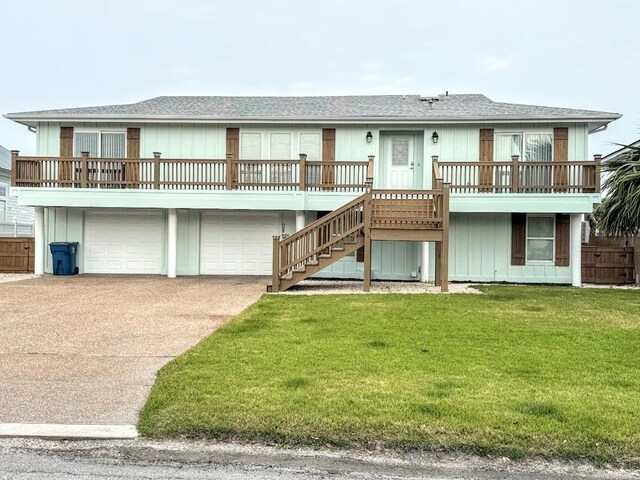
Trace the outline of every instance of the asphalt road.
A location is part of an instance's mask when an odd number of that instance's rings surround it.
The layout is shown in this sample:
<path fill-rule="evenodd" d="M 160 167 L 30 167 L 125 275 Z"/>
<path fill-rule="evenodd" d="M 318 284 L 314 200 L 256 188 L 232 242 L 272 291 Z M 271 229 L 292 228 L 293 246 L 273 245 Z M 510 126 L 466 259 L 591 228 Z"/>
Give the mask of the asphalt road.
<path fill-rule="evenodd" d="M 640 479 L 640 470 L 602 470 L 586 464 L 579 465 L 537 461 L 511 462 L 506 459 L 485 459 L 469 456 L 426 453 L 402 455 L 382 452 L 364 453 L 294 449 L 282 449 L 260 446 L 187 442 L 155 442 L 142 440 L 113 442 L 72 442 L 8 439 L 0 440 L 0 480 L 28 480 L 45 479 L 68 480 L 89 480 L 218 479 L 226 480 L 247 479 L 312 480 L 321 479 L 350 480 L 388 479 L 405 480 L 411 479 L 440 480 L 478 479 L 551 480 Z"/>

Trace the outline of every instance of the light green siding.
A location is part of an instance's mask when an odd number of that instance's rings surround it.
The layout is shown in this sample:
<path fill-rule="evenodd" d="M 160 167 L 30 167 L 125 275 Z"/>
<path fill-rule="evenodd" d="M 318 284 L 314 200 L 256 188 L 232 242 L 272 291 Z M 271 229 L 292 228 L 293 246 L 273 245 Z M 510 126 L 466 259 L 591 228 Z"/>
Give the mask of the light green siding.
<path fill-rule="evenodd" d="M 454 213 L 451 217 L 449 268 L 449 279 L 454 281 L 491 282 L 553 283 L 571 283 L 571 267 L 557 267 L 553 265 L 535 265 L 511 266 L 511 214 L 474 214 Z"/>
<path fill-rule="evenodd" d="M 51 242 L 79 242 L 79 250 L 77 254 L 77 264 L 81 272 L 84 266 L 83 257 L 83 244 L 84 238 L 83 215 L 82 209 L 77 209 L 61 207 L 55 208 L 47 208 L 45 211 L 45 272 L 52 273 L 52 260 L 49 248 Z"/>
<path fill-rule="evenodd" d="M 192 210 L 178 210 L 177 255 L 177 275 L 199 275 L 200 231 L 200 212 Z"/>

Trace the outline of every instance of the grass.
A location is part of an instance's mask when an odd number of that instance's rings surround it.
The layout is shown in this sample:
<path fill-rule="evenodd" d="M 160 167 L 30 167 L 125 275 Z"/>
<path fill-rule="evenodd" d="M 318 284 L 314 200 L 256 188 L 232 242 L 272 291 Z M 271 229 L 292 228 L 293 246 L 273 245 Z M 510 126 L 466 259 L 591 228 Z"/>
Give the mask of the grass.
<path fill-rule="evenodd" d="M 257 304 L 161 370 L 139 422 L 139 432 L 148 437 L 186 437 L 348 447 L 384 446 L 405 449 L 442 449 L 519 458 L 525 455 L 640 465 L 640 293 L 636 291 L 550 287 L 481 286 L 486 295 L 406 295 L 264 296 Z"/>

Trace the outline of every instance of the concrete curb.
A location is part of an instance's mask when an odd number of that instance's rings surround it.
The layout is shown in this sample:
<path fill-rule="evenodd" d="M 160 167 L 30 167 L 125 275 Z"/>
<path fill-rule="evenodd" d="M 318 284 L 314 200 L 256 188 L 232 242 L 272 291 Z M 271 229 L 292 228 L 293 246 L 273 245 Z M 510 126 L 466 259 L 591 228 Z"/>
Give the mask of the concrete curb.
<path fill-rule="evenodd" d="M 32 438 L 55 439 L 95 440 L 116 439 L 134 439 L 138 437 L 138 433 L 135 425 L 93 425 L 79 424 L 75 425 L 67 424 L 46 424 L 24 423 L 0 423 L 0 438 Z"/>

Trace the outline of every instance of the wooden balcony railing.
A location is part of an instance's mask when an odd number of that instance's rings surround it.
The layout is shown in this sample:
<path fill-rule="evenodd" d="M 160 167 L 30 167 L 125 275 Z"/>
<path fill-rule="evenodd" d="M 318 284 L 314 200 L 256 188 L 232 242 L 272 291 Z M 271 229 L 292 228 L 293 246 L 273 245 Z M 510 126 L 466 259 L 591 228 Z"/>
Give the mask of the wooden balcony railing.
<path fill-rule="evenodd" d="M 303 153 L 297 160 L 237 160 L 228 155 L 226 159 L 163 159 L 160 153 L 155 153 L 153 158 L 134 159 L 92 158 L 86 152 L 80 157 L 30 157 L 20 156 L 18 151 L 12 151 L 12 185 L 20 187 L 75 188 L 119 189 L 222 190 L 288 191 L 294 190 L 356 192 L 364 191 L 367 183 L 372 181 L 374 156 L 369 156 L 367 161 L 309 161 Z"/>
<path fill-rule="evenodd" d="M 600 192 L 600 169 L 601 155 L 594 155 L 594 161 L 571 161 L 557 162 L 523 161 L 516 155 L 508 162 L 458 162 L 454 161 L 444 162 L 438 161 L 438 157 L 433 157 L 434 172 L 433 176 L 434 182 L 441 181 L 450 183 L 451 193 L 595 193 Z"/>

